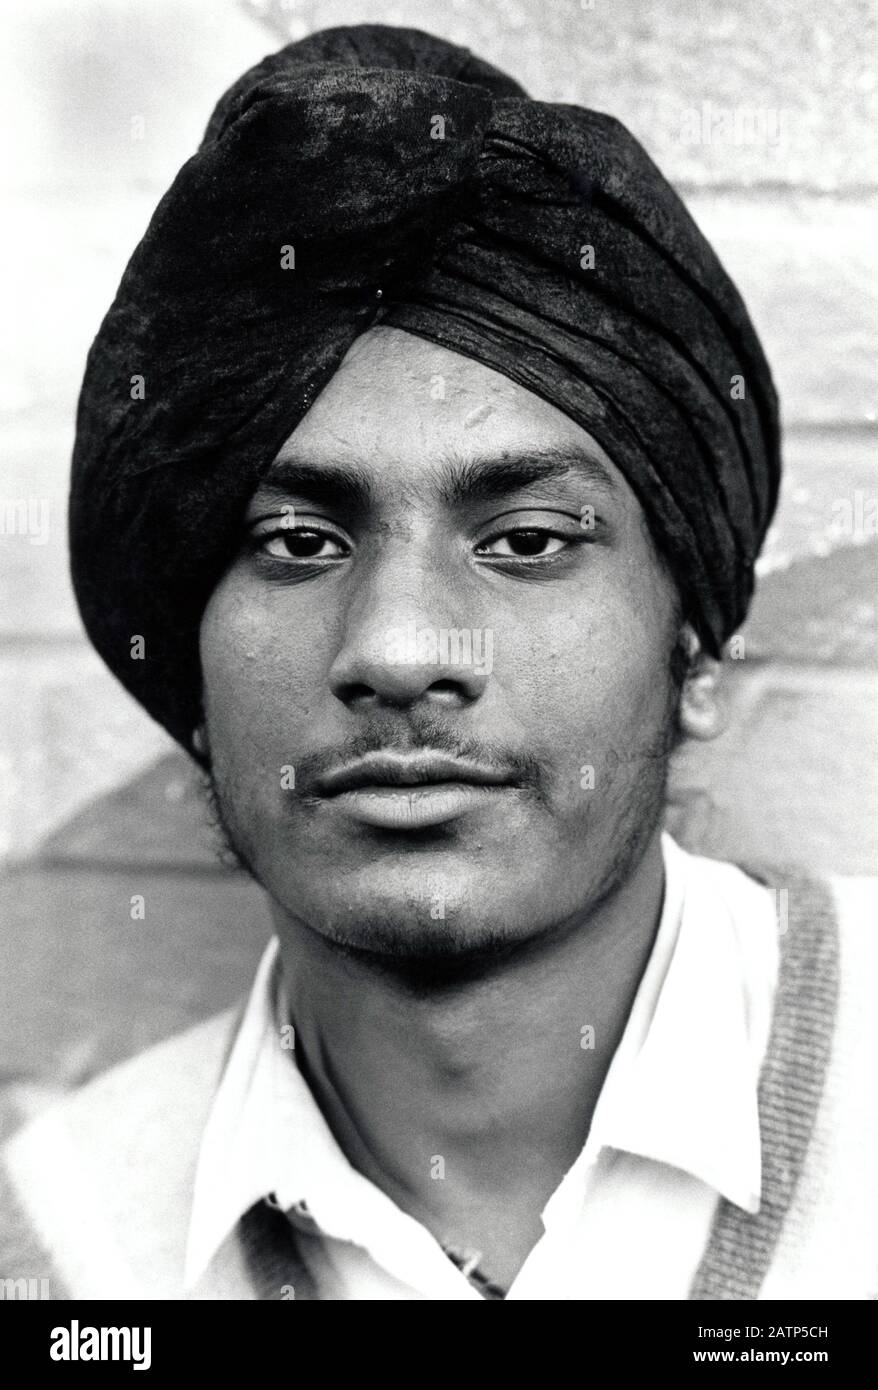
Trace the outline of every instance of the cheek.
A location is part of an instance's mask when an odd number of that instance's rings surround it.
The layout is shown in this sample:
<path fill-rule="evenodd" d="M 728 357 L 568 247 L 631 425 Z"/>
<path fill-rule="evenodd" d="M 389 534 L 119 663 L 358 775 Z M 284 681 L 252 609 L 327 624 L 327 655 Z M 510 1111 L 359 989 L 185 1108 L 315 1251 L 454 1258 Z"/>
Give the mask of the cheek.
<path fill-rule="evenodd" d="M 200 630 L 200 653 L 211 743 L 214 755 L 244 775 L 250 770 L 257 776 L 266 764 L 287 761 L 293 752 L 288 746 L 290 732 L 296 730 L 313 707 L 317 683 L 325 666 L 320 624 L 306 627 L 283 609 L 292 607 L 284 592 L 251 591 L 231 574 L 216 588 L 205 611 Z"/>
<path fill-rule="evenodd" d="M 505 706 L 513 711 L 516 723 L 551 776 L 555 812 L 577 816 L 595 812 L 597 803 L 582 796 L 589 783 L 612 792 L 612 805 L 629 795 L 647 763 L 657 772 L 656 752 L 664 746 L 669 709 L 669 686 L 666 673 L 669 623 L 656 605 L 657 591 L 647 594 L 642 574 L 637 588 L 620 583 L 593 584 L 580 601 L 525 624 L 520 620 L 498 634 L 495 673 Z"/>
<path fill-rule="evenodd" d="M 495 671 L 507 693 L 535 728 L 590 730 L 605 736 L 652 728 L 659 723 L 667 705 L 667 643 L 662 623 L 644 622 L 630 604 L 593 595 L 587 604 L 550 613 L 535 623 L 512 623 L 496 640 Z"/>

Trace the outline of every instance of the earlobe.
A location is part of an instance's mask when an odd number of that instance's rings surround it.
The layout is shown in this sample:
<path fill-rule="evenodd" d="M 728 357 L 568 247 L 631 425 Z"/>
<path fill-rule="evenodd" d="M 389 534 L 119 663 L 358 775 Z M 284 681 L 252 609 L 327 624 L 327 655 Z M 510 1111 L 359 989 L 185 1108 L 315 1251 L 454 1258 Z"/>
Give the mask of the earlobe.
<path fill-rule="evenodd" d="M 727 721 L 727 712 L 720 697 L 722 662 L 704 653 L 697 633 L 688 622 L 682 628 L 680 636 L 686 652 L 687 672 L 681 687 L 678 709 L 678 726 L 682 737 L 707 741 L 715 738 L 724 731 Z"/>
<path fill-rule="evenodd" d="M 724 731 L 728 716 L 720 696 L 721 662 L 700 652 L 694 660 L 690 674 L 686 677 L 681 693 L 678 714 L 679 726 L 684 736 L 705 741 L 715 738 Z"/>

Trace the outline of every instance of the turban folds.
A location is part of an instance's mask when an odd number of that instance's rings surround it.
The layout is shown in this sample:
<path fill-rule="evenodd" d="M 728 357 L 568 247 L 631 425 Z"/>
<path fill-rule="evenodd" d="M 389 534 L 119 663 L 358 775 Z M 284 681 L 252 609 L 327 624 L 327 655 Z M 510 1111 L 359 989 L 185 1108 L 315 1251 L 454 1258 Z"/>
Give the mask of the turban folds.
<path fill-rule="evenodd" d="M 380 320 L 483 362 L 554 404 L 597 438 L 634 490 L 703 640 L 715 653 L 744 618 L 752 591 L 754 562 L 776 505 L 780 469 L 777 401 L 766 361 L 742 300 L 704 237 L 639 143 L 615 119 L 588 109 L 533 101 L 509 78 L 463 49 L 414 30 L 361 26 L 324 31 L 280 50 L 249 71 L 220 99 L 201 145 L 162 200 L 130 262 L 89 355 L 78 411 L 70 506 L 71 571 L 84 623 L 100 654 L 137 699 L 186 747 L 201 716 L 197 629 L 209 595 L 229 562 L 246 504 L 279 449 L 334 373 L 357 336 Z M 131 659 L 133 638 L 144 638 L 144 660 Z"/>

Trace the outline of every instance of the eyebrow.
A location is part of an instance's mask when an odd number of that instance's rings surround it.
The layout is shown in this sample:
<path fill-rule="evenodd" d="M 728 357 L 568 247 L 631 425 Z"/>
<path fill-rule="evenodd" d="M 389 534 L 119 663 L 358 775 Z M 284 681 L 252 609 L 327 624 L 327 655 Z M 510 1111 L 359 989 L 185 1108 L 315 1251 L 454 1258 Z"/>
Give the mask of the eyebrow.
<path fill-rule="evenodd" d="M 329 506 L 343 506 L 356 511 L 366 511 L 374 501 L 374 490 L 370 474 L 356 465 L 332 465 L 318 466 L 290 459 L 276 459 L 257 490 L 286 495 L 303 495 L 316 504 Z"/>
<path fill-rule="evenodd" d="M 472 502 L 492 501 L 537 483 L 575 478 L 577 482 L 615 494 L 618 488 L 606 466 L 590 453 L 580 447 L 552 445 L 534 448 L 518 453 L 508 453 L 498 459 L 452 459 L 440 470 L 439 483 L 441 497 L 450 505 Z"/>
<path fill-rule="evenodd" d="M 442 501 L 451 506 L 496 500 L 540 482 L 562 481 L 569 478 L 612 494 L 618 494 L 618 485 L 604 464 L 593 455 L 580 447 L 551 445 L 515 452 L 508 451 L 501 457 L 466 458 L 452 455 L 439 464 L 433 474 Z M 345 507 L 363 513 L 375 504 L 374 475 L 356 464 L 328 464 L 318 466 L 293 459 L 275 459 L 259 490 L 285 494 L 301 495 L 320 505 Z"/>

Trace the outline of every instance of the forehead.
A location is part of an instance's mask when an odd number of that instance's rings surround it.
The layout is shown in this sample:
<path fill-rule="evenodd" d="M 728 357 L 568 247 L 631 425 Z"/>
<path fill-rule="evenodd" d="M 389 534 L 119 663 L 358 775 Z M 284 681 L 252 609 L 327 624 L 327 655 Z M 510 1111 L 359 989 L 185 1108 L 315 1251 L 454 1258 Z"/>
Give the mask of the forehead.
<path fill-rule="evenodd" d="M 450 461 L 475 465 L 539 455 L 582 461 L 590 485 L 600 484 L 601 474 L 607 477 L 607 490 L 638 506 L 624 479 L 598 442 L 555 406 L 482 363 L 398 329 L 384 326 L 370 330 L 355 341 L 338 370 L 277 454 L 275 474 L 286 473 L 285 465 L 306 464 L 310 467 L 373 469 L 376 484 L 410 491 L 420 478 L 426 483 L 436 478 L 436 468 Z"/>

